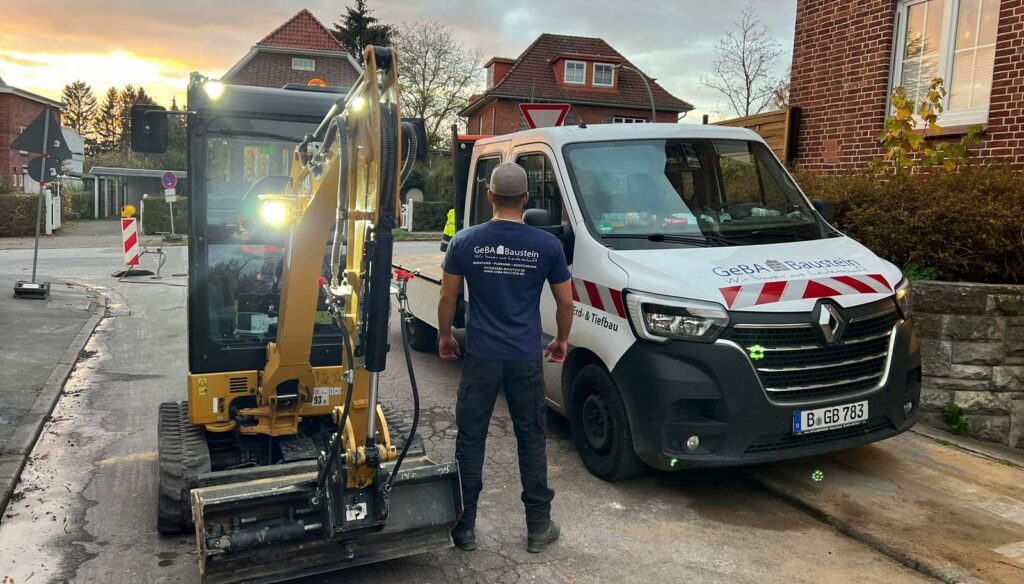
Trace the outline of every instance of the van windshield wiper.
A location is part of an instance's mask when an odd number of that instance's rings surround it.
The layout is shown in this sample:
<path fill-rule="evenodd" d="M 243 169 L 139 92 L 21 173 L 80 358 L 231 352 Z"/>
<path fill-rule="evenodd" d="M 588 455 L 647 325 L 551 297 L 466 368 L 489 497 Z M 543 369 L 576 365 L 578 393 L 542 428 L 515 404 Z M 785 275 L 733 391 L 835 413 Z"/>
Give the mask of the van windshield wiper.
<path fill-rule="evenodd" d="M 748 232 L 742 232 L 731 234 L 735 237 L 747 237 L 770 236 L 787 237 L 799 240 L 816 240 L 821 238 L 818 236 L 811 236 L 804 234 L 790 231 L 775 229 L 762 229 Z"/>
<path fill-rule="evenodd" d="M 706 247 L 716 244 L 721 245 L 741 245 L 741 243 L 735 240 L 713 234 L 695 235 L 671 234 L 658 233 L 642 234 L 624 234 L 607 234 L 602 236 L 606 238 L 637 239 L 645 239 L 649 241 L 656 242 L 683 243 Z"/>

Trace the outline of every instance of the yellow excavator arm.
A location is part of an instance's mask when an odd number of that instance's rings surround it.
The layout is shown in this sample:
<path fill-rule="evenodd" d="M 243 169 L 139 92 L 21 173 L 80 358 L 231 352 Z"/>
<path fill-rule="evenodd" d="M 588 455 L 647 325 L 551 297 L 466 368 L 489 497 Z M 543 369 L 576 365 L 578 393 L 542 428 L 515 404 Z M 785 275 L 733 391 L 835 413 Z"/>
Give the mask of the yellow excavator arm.
<path fill-rule="evenodd" d="M 342 368 L 344 405 L 333 408 L 336 427 L 312 470 L 284 475 L 252 468 L 252 480 L 219 484 L 213 479 L 190 493 L 199 547 L 200 568 L 204 582 L 273 581 L 401 556 L 451 545 L 448 531 L 462 512 L 457 463 L 435 464 L 422 453 L 405 460 L 414 436 L 408 436 L 400 453 L 378 402 L 379 377 L 386 364 L 392 291 L 392 234 L 399 207 L 398 193 L 404 172 L 410 169 L 413 156 L 403 157 L 403 137 L 415 152 L 415 133 L 403 128 L 400 113 L 397 55 L 390 49 L 366 47 L 364 72 L 344 101 L 338 101 L 314 133 L 309 135 L 294 149 L 289 186 L 283 194 L 260 195 L 261 216 L 290 225 L 282 266 L 276 340 L 267 345 L 267 365 L 259 374 L 256 405 L 237 412 L 249 421 L 238 432 L 276 437 L 297 434 L 304 404 L 312 402 L 316 383 L 310 357 L 319 300 L 324 299 L 344 337 Z M 330 274 L 324 274 L 324 251 L 333 231 Z"/>

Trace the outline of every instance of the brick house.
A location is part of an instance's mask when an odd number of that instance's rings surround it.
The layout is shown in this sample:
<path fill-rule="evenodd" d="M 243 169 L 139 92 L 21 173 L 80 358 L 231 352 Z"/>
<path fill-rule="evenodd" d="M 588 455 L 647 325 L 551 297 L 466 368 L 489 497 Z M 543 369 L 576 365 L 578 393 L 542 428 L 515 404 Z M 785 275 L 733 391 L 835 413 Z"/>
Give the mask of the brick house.
<path fill-rule="evenodd" d="M 791 105 L 801 107 L 795 165 L 807 170 L 825 172 L 861 169 L 866 162 L 884 153 L 878 141 L 888 109 L 888 97 L 894 86 L 903 85 L 912 97 L 922 93 L 933 77 L 942 77 L 949 94 L 939 123 L 944 129 L 938 139 L 957 139 L 974 123 L 985 127 L 981 144 L 975 151 L 979 157 L 1024 164 L 1024 30 L 1024 0 L 798 0 L 797 6 L 790 97 Z"/>
<path fill-rule="evenodd" d="M 615 65 L 638 69 L 602 39 L 548 34 L 542 34 L 516 59 L 494 57 L 484 64 L 487 75 L 486 91 L 473 97 L 459 115 L 467 119 L 467 132 L 478 134 L 502 134 L 528 128 L 517 105 L 524 102 L 549 102 L 570 103 L 572 107 L 564 123 L 622 123 L 649 122 L 651 115 L 650 99 L 639 73 Z M 657 122 L 676 123 L 680 114 L 693 109 L 692 105 L 671 95 L 651 78 L 647 77 L 654 98 Z"/>
<path fill-rule="evenodd" d="M 9 146 L 32 121 L 45 109 L 51 109 L 56 119 L 60 120 L 60 113 L 63 108 L 63 103 L 5 84 L 0 78 L 0 173 L 7 182 L 18 188 L 24 188 L 26 177 L 24 167 L 35 154 L 13 150 Z"/>
<path fill-rule="evenodd" d="M 307 84 L 311 79 L 320 79 L 328 85 L 347 89 L 353 85 L 361 72 L 361 67 L 332 34 L 309 10 L 303 9 L 294 16 L 261 40 L 237 63 L 222 76 L 221 81 L 232 84 L 280 88 L 289 83 Z"/>

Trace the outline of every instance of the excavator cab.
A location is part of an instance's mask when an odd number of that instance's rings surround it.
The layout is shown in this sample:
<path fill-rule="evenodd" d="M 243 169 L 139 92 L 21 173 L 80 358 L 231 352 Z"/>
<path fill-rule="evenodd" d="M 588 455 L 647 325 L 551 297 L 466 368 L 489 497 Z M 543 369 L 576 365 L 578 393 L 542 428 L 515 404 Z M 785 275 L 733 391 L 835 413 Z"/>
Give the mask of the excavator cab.
<path fill-rule="evenodd" d="M 204 583 L 275 582 L 451 546 L 449 531 L 463 510 L 457 463 L 433 463 L 417 437 L 418 399 L 409 357 L 413 409 L 378 402 L 379 374 L 386 366 L 393 294 L 405 284 L 393 281 L 391 255 L 399 188 L 418 150 L 417 127 L 401 122 L 396 55 L 391 49 L 366 47 L 364 72 L 348 94 L 224 85 L 193 74 L 188 94 L 187 141 L 190 179 L 187 401 L 162 403 L 159 413 L 159 530 L 164 533 L 196 532 L 200 572 Z M 172 113 L 145 106 L 133 111 L 133 146 L 151 153 L 166 144 L 167 123 L 153 120 Z"/>

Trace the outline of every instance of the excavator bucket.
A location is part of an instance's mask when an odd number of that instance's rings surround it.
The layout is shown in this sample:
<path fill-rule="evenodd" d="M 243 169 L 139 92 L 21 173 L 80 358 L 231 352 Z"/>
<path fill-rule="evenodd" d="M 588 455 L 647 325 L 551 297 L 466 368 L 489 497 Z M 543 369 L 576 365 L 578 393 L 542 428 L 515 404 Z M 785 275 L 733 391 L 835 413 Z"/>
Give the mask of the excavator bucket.
<path fill-rule="evenodd" d="M 216 484 L 222 480 L 216 472 L 199 477 L 199 482 L 211 485 L 193 489 L 191 497 L 198 547 L 198 560 L 203 584 L 254 583 L 278 582 L 451 547 L 450 531 L 463 509 L 457 462 L 438 464 L 418 453 L 405 459 L 390 491 L 390 514 L 382 525 L 329 536 L 325 527 L 330 520 L 322 509 L 309 505 L 317 483 L 316 463 L 312 462 L 281 465 L 288 474 L 274 476 L 269 473 L 280 469 L 256 468 L 230 472 L 232 482 Z M 358 506 L 351 506 L 345 513 L 359 513 Z M 389 472 L 392 465 L 384 464 Z"/>

